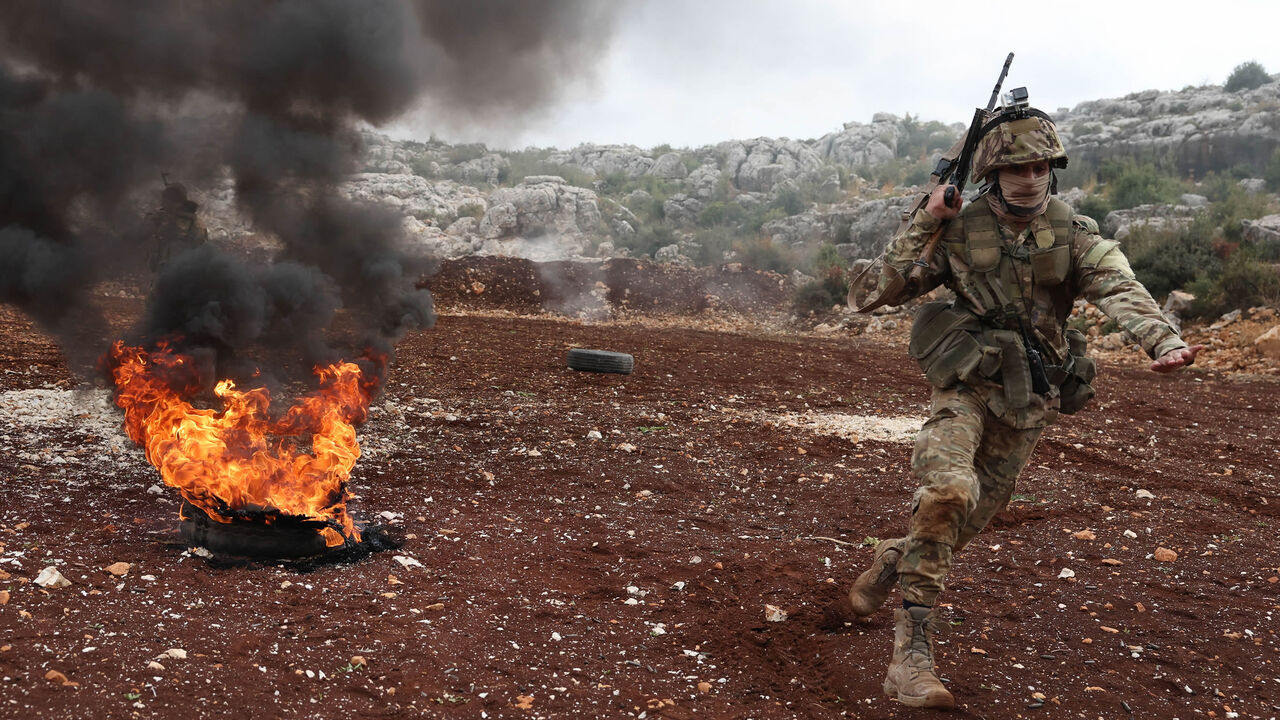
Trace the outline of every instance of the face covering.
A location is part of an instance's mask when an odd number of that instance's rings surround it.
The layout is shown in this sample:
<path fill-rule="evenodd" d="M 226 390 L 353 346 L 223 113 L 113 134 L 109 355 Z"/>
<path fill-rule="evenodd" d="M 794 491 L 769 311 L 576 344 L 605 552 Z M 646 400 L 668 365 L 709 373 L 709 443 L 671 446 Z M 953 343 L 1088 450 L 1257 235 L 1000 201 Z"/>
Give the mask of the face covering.
<path fill-rule="evenodd" d="M 1000 193 L 998 197 L 988 193 L 988 200 L 997 216 L 1008 222 L 1026 222 L 1031 218 L 1044 212 L 1049 202 L 1049 190 L 1053 172 L 1034 178 L 1027 178 L 1011 173 L 1000 172 L 998 178 Z"/>

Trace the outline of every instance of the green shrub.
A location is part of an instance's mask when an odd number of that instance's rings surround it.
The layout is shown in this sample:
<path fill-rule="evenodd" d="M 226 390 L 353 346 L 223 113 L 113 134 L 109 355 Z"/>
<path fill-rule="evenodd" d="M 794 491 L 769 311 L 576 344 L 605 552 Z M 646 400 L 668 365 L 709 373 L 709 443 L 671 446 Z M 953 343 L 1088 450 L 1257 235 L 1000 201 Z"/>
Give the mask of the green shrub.
<path fill-rule="evenodd" d="M 486 208 L 483 203 L 466 203 L 457 207 L 457 217 L 470 217 L 479 219 L 484 216 Z"/>
<path fill-rule="evenodd" d="M 1274 306 L 1280 303 L 1280 272 L 1274 264 L 1262 263 L 1249 252 L 1237 252 L 1225 263 L 1217 276 L 1202 276 L 1188 286 L 1188 290 L 1197 297 L 1191 312 L 1202 317 L 1215 317 L 1232 309 L 1266 305 Z"/>
<path fill-rule="evenodd" d="M 958 134 L 946 124 L 936 121 L 922 122 L 908 113 L 900 123 L 902 131 L 897 144 L 897 157 L 912 160 L 925 160 L 934 151 L 941 151 L 950 148 L 958 138 Z"/>
<path fill-rule="evenodd" d="M 698 224 L 705 228 L 737 224 L 745 220 L 748 214 L 745 208 L 735 202 L 710 202 L 698 216 Z"/>
<path fill-rule="evenodd" d="M 1273 152 L 1264 170 L 1264 178 L 1267 183 L 1268 189 L 1274 192 L 1280 191 L 1280 147 L 1277 147 Z"/>
<path fill-rule="evenodd" d="M 1126 250 L 1134 273 L 1153 296 L 1160 297 L 1181 288 L 1202 275 L 1211 277 L 1217 275 L 1221 264 L 1212 247 L 1212 226 L 1203 217 L 1184 229 L 1173 232 L 1152 230 L 1143 227 L 1135 228 L 1125 242 Z"/>
<path fill-rule="evenodd" d="M 633 255 L 653 257 L 658 249 L 676 242 L 675 236 L 672 230 L 666 227 L 649 225 L 641 228 L 635 234 L 625 238 L 620 238 L 616 241 L 620 246 L 629 248 Z"/>
<path fill-rule="evenodd" d="M 422 154 L 414 157 L 410 164 L 410 168 L 414 174 L 427 179 L 434 179 L 439 175 L 432 167 L 434 160 L 432 156 L 427 154 Z"/>
<path fill-rule="evenodd" d="M 506 155 L 509 166 L 500 170 L 498 180 L 500 185 L 513 186 L 520 184 L 527 176 L 552 175 L 562 177 L 568 185 L 591 188 L 595 185 L 596 178 L 577 166 L 562 165 L 546 160 L 553 150 L 540 148 L 529 148 L 524 150 L 511 152 Z"/>
<path fill-rule="evenodd" d="M 732 250 L 734 241 L 738 236 L 731 228 L 722 226 L 699 229 L 696 233 L 688 255 L 700 266 L 718 265 L 724 261 L 726 253 Z"/>
<path fill-rule="evenodd" d="M 759 270 L 773 271 L 780 273 L 788 273 L 794 266 L 789 251 L 779 247 L 772 242 L 771 238 L 756 235 L 738 241 L 734 248 L 740 261 L 746 266 Z"/>
<path fill-rule="evenodd" d="M 1101 223 L 1112 209 L 1104 195 L 1097 193 L 1087 195 L 1076 210 L 1078 214 L 1087 216 Z"/>
<path fill-rule="evenodd" d="M 453 146 L 446 154 L 447 161 L 452 164 L 457 164 L 480 158 L 488 152 L 486 146 L 482 143 L 473 143 Z"/>
<path fill-rule="evenodd" d="M 1106 161 L 1099 170 L 1099 176 L 1106 184 L 1106 194 L 1112 209 L 1126 209 L 1149 203 L 1172 203 L 1177 201 L 1184 189 L 1178 180 L 1163 173 L 1152 164 L 1140 164 L 1130 159 Z"/>
<path fill-rule="evenodd" d="M 1247 61 L 1235 67 L 1225 83 L 1224 90 L 1228 92 L 1234 92 L 1254 89 L 1270 82 L 1272 80 L 1261 64 L 1256 61 Z"/>
<path fill-rule="evenodd" d="M 805 282 L 795 290 L 792 300 L 792 307 L 795 312 L 803 314 L 811 312 L 824 312 L 836 305 L 844 305 L 848 291 L 848 275 L 842 267 L 827 266 L 819 275 L 817 279 Z"/>

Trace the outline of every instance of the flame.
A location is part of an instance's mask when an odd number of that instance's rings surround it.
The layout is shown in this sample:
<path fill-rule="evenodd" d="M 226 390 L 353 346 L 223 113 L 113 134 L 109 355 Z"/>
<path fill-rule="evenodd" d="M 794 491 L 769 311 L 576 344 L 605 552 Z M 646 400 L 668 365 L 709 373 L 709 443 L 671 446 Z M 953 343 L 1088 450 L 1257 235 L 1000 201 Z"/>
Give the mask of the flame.
<path fill-rule="evenodd" d="M 111 351 L 111 375 L 116 388 L 115 402 L 125 411 L 125 428 L 130 438 L 144 448 L 147 459 L 159 470 L 165 483 L 177 489 L 184 499 L 205 511 L 214 520 L 229 523 L 238 515 L 253 514 L 270 520 L 279 515 L 299 516 L 327 524 L 320 532 L 330 548 L 361 537 L 346 509 L 346 482 L 360 453 L 354 425 L 365 419 L 375 383 L 366 378 L 357 364 L 345 361 L 314 369 L 319 388 L 302 397 L 277 418 L 270 415 L 270 392 L 264 387 L 240 391 L 230 379 L 217 382 L 214 392 L 225 405 L 221 411 L 197 408 L 186 400 L 199 386 L 194 360 L 163 345 L 151 351 L 117 341 Z M 299 448 L 296 438 L 309 438 L 311 452 Z"/>

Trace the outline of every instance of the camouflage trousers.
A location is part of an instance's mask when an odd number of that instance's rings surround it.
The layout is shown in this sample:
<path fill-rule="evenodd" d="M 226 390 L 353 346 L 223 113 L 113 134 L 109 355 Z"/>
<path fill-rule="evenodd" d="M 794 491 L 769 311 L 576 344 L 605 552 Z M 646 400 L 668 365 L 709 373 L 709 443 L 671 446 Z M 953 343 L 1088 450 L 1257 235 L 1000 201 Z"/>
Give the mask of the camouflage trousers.
<path fill-rule="evenodd" d="M 942 589 L 954 553 L 964 548 L 1010 500 L 1018 476 L 1025 467 L 1044 428 L 1016 430 L 997 419 L 978 395 L 961 386 L 945 390 L 933 389 L 931 415 L 916 437 L 911 469 L 921 485 L 915 494 L 906 546 L 898 567 L 903 599 L 931 607 Z"/>

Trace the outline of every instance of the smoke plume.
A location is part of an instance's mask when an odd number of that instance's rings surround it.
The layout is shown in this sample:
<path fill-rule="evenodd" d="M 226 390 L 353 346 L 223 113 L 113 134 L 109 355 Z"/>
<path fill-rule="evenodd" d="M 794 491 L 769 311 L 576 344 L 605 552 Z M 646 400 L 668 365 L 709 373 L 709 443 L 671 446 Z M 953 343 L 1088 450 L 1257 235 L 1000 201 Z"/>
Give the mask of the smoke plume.
<path fill-rule="evenodd" d="M 77 370 L 83 370 L 108 342 L 92 289 L 100 281 L 143 270 L 151 239 L 137 196 L 156 191 L 163 171 L 196 188 L 228 172 L 234 180 L 237 206 L 256 231 L 278 238 L 283 249 L 272 265 L 251 264 L 209 244 L 175 255 L 151 281 L 143 332 L 151 338 L 179 335 L 185 344 L 213 352 L 220 371 L 234 371 L 251 350 L 275 351 L 309 364 L 369 347 L 386 354 L 405 332 L 433 324 L 431 296 L 413 285 L 424 267 L 404 251 L 400 217 L 386 208 L 352 202 L 338 192 L 338 182 L 360 165 L 359 124 L 384 125 L 428 97 L 431 107 L 465 118 L 496 110 L 517 114 L 554 99 L 571 73 L 590 66 L 587 57 L 605 47 L 614 10 L 589 0 L 360 0 L 132 0 L 120 3 L 91 0 L 8 0 L 0 29 L 0 299 L 17 306 L 58 337 Z M 333 325 L 340 312 L 351 316 L 341 333 Z"/>

